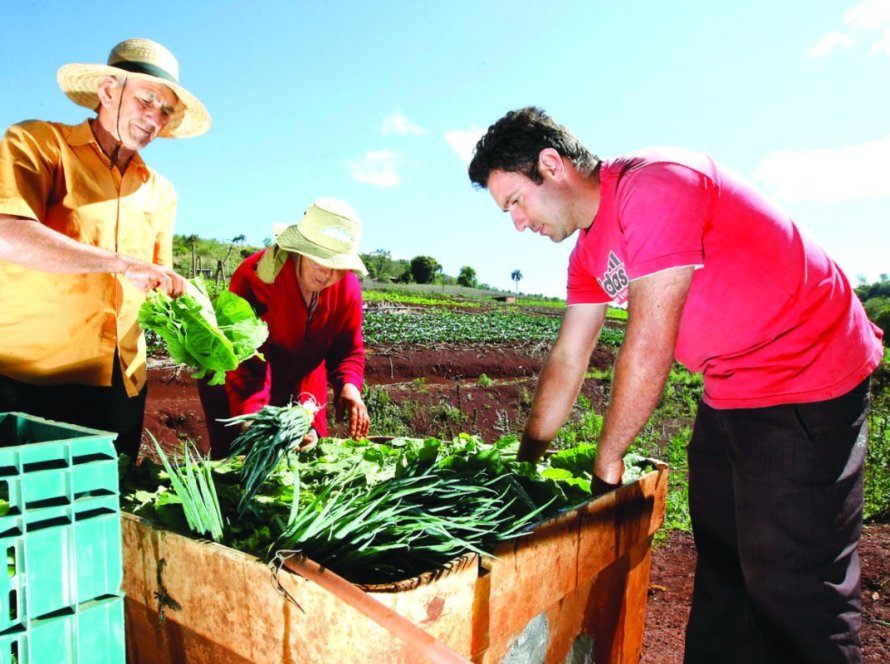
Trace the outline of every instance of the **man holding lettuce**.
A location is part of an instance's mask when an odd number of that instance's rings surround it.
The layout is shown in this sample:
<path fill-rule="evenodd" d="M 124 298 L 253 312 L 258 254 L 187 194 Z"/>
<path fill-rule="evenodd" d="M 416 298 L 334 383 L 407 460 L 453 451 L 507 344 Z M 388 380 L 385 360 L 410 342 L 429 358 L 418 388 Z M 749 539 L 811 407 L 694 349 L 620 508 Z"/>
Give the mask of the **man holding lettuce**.
<path fill-rule="evenodd" d="M 157 137 L 182 138 L 202 134 L 210 127 L 210 117 L 203 105 L 178 83 L 178 61 L 165 47 L 146 39 L 128 39 L 113 47 L 106 64 L 67 64 L 58 71 L 57 79 L 64 93 L 77 104 L 96 111 L 96 116 L 76 125 L 30 120 L 9 127 L 0 144 L 0 411 L 16 411 L 117 433 L 116 450 L 135 458 L 140 448 L 146 392 L 146 344 L 136 316 L 146 294 L 155 289 L 175 297 L 186 291 L 186 280 L 172 270 L 172 232 L 177 195 L 170 183 L 142 161 L 139 151 Z"/>

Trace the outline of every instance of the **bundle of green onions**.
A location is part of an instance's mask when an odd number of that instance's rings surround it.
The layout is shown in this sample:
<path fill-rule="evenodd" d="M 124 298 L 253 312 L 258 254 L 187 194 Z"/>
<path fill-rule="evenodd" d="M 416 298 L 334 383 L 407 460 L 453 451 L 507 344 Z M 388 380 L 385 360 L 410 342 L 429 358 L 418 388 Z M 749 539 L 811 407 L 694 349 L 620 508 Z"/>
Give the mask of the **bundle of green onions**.
<path fill-rule="evenodd" d="M 334 478 L 312 503 L 296 511 L 274 549 L 302 551 L 318 563 L 357 583 L 378 583 L 382 580 L 408 578 L 429 570 L 442 569 L 457 557 L 472 552 L 480 554 L 492 551 L 497 542 L 518 536 L 540 517 L 552 501 L 536 506 L 516 477 L 510 474 L 494 476 L 482 469 L 458 469 L 412 462 L 391 479 L 367 486 L 362 470 L 357 468 Z"/>
<path fill-rule="evenodd" d="M 239 506 L 241 516 L 248 509 L 250 502 L 287 452 L 300 444 L 309 431 L 314 417 L 320 407 L 313 399 L 300 403 L 293 403 L 283 407 L 265 406 L 256 412 L 221 420 L 230 425 L 249 424 L 232 443 L 230 457 L 244 455 L 241 484 L 243 493 Z"/>
<path fill-rule="evenodd" d="M 172 463 L 150 431 L 149 433 L 158 455 L 167 473 L 173 491 L 181 503 L 189 528 L 199 534 L 209 534 L 214 541 L 221 542 L 223 535 L 223 522 L 219 502 L 211 472 L 211 462 L 205 458 L 190 444 L 184 444 L 182 463 Z"/>

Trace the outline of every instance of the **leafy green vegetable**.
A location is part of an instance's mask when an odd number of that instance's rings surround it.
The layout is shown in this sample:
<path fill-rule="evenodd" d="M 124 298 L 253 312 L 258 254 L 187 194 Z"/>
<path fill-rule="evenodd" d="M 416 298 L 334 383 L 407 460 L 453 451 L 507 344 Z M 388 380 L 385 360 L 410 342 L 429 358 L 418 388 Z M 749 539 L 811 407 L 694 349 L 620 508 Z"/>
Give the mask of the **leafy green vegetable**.
<path fill-rule="evenodd" d="M 265 406 L 257 412 L 220 420 L 230 425 L 250 424 L 232 443 L 230 456 L 244 455 L 242 474 L 243 495 L 239 507 L 239 512 L 242 516 L 250 501 L 278 464 L 287 451 L 300 444 L 305 435 L 309 432 L 315 414 L 320 407 L 313 402 L 291 404 L 283 407 Z"/>
<path fill-rule="evenodd" d="M 203 279 L 197 277 L 189 281 L 191 286 L 186 294 L 174 299 L 159 291 L 151 291 L 139 311 L 139 322 L 142 327 L 156 332 L 164 341 L 171 358 L 196 369 L 195 378 L 202 378 L 210 374 L 209 384 L 215 385 L 224 383 L 226 372 L 235 369 L 243 361 L 256 354 L 258 349 L 269 335 L 265 322 L 257 318 L 248 302 L 236 294 L 225 290 L 211 303 Z"/>
<path fill-rule="evenodd" d="M 252 477 L 245 455 L 212 464 L 212 480 L 219 497 L 221 513 L 227 516 L 223 543 L 269 560 L 280 549 L 297 550 L 356 583 L 381 583 L 397 580 L 446 567 L 454 558 L 472 551 L 492 553 L 498 542 L 525 534 L 538 522 L 590 501 L 591 449 L 585 446 L 555 454 L 538 464 L 515 461 L 519 443 L 515 436 L 506 436 L 491 444 L 464 433 L 451 440 L 399 438 L 383 443 L 361 440 L 322 439 L 314 449 L 299 452 L 284 450 L 270 473 Z M 174 530 L 187 533 L 182 506 L 167 488 L 171 483 L 166 473 L 153 469 L 150 459 L 146 459 L 125 476 L 121 492 L 122 508 Z M 625 476 L 636 472 L 638 459 L 627 456 Z M 262 478 L 249 498 L 245 499 L 246 486 L 258 477 Z M 648 460 L 639 460 L 645 470 Z"/>
<path fill-rule="evenodd" d="M 415 462 L 406 466 L 398 476 L 370 486 L 363 485 L 360 471 L 354 470 L 334 478 L 310 506 L 300 512 L 276 544 L 276 548 L 303 551 L 317 562 L 356 582 L 371 583 L 411 577 L 428 570 L 441 569 L 457 557 L 470 552 L 489 553 L 495 542 L 519 535 L 547 505 L 520 510 L 519 519 L 512 508 L 515 498 L 509 476 L 497 478 L 476 473 L 459 472 L 433 464 L 428 466 Z"/>
<path fill-rule="evenodd" d="M 202 457 L 197 451 L 191 452 L 188 444 L 184 445 L 182 465 L 176 465 L 170 462 L 163 450 L 153 435 L 149 433 L 168 476 L 177 500 L 182 506 L 189 527 L 198 534 L 209 534 L 215 542 L 223 538 L 223 524 L 219 503 L 210 469 L 210 462 Z M 160 504 L 165 504 L 170 497 L 166 495 Z"/>
<path fill-rule="evenodd" d="M 232 344 L 233 351 L 239 362 L 254 355 L 256 351 L 265 341 L 268 335 L 267 325 L 261 320 L 257 318 L 251 306 L 245 299 L 230 291 L 224 289 L 213 302 L 213 308 L 219 328 Z"/>

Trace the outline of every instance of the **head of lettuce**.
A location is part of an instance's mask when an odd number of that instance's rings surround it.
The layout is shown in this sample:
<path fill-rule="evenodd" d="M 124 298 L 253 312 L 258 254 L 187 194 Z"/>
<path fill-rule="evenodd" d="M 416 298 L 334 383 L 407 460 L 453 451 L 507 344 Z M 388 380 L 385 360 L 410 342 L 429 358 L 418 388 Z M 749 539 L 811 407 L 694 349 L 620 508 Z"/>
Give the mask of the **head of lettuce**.
<path fill-rule="evenodd" d="M 203 280 L 199 277 L 190 280 L 187 293 L 178 298 L 172 298 L 159 291 L 152 291 L 139 310 L 139 322 L 143 329 L 153 331 L 163 339 L 171 359 L 197 370 L 192 376 L 199 379 L 209 376 L 208 381 L 211 385 L 224 385 L 226 372 L 235 369 L 243 361 L 253 356 L 268 336 L 267 324 L 257 317 L 249 303 L 237 294 L 224 289 L 211 301 Z"/>

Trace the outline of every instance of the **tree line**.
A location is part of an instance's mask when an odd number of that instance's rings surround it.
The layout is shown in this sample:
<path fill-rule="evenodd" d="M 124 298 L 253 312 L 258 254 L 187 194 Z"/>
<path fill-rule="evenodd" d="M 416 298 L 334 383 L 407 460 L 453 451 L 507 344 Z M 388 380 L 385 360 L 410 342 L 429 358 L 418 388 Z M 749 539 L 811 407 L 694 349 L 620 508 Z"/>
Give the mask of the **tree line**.
<path fill-rule="evenodd" d="M 220 284 L 226 282 L 241 261 L 263 247 L 247 245 L 245 235 L 239 235 L 229 240 L 218 240 L 201 238 L 196 235 L 174 235 L 173 242 L 174 269 L 187 277 L 199 274 Z M 457 276 L 445 275 L 440 263 L 432 256 L 415 256 L 409 260 L 392 258 L 391 252 L 383 248 L 361 255 L 372 279 L 382 282 L 454 285 L 487 290 L 498 290 L 483 283 L 479 283 L 475 269 L 470 266 L 462 266 Z M 890 339 L 890 275 L 881 274 L 878 282 L 868 283 L 861 276 L 855 290 L 871 320 L 885 332 L 885 345 Z M 519 283 L 523 277 L 521 270 L 515 269 L 510 276 L 518 293 Z M 266 238 L 262 246 L 271 245 L 271 238 Z"/>
<path fill-rule="evenodd" d="M 890 340 L 890 277 L 886 274 L 880 274 L 879 281 L 868 284 L 860 277 L 860 283 L 856 288 L 856 293 L 862 302 L 870 320 L 883 330 L 885 347 Z"/>
<path fill-rule="evenodd" d="M 197 275 L 213 280 L 219 285 L 226 282 L 241 261 L 263 247 L 247 245 L 245 235 L 239 235 L 229 240 L 204 239 L 196 235 L 174 235 L 173 242 L 174 269 L 187 276 L 193 277 Z M 382 248 L 360 255 L 369 272 L 369 278 L 379 281 L 394 283 L 405 283 L 455 285 L 488 290 L 497 290 L 486 284 L 480 283 L 475 268 L 462 265 L 457 276 L 445 274 L 442 266 L 434 257 L 421 255 L 408 259 L 394 259 L 389 251 Z M 511 275 L 517 289 L 523 274 L 517 268 Z M 262 246 L 271 245 L 271 238 L 266 238 Z"/>

